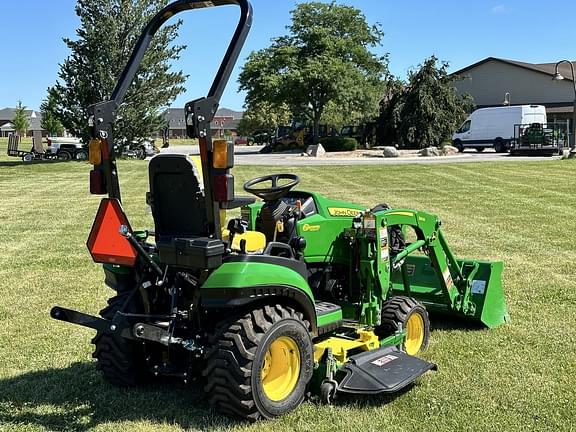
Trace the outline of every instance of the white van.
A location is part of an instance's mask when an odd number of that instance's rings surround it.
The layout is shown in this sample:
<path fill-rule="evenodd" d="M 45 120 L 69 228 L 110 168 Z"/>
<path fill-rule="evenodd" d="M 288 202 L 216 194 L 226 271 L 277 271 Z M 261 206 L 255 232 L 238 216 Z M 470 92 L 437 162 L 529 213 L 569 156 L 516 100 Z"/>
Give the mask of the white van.
<path fill-rule="evenodd" d="M 540 105 L 521 105 L 517 106 L 508 106 L 478 109 L 472 113 L 455 133 L 452 138 L 453 144 L 456 147 L 462 152 L 465 148 L 474 148 L 479 152 L 487 148 L 493 147 L 498 152 L 506 152 L 510 147 L 510 142 L 514 137 L 514 126 L 518 124 L 523 124 L 527 125 L 536 123 L 543 124 L 547 122 L 545 106 Z"/>

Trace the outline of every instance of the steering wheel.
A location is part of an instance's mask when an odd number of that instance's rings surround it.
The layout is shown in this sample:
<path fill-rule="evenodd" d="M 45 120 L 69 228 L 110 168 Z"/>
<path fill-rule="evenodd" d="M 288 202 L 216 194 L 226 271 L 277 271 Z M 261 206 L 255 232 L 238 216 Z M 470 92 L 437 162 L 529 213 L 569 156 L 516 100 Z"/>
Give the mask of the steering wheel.
<path fill-rule="evenodd" d="M 300 183 L 299 176 L 292 174 L 274 174 L 272 175 L 268 175 L 255 178 L 244 183 L 243 187 L 245 191 L 254 195 L 266 201 L 273 201 L 281 198 L 293 188 Z M 253 187 L 264 182 L 271 182 L 272 186 L 270 187 L 259 187 L 261 188 Z M 289 182 L 285 184 L 279 185 L 280 180 L 289 180 Z"/>

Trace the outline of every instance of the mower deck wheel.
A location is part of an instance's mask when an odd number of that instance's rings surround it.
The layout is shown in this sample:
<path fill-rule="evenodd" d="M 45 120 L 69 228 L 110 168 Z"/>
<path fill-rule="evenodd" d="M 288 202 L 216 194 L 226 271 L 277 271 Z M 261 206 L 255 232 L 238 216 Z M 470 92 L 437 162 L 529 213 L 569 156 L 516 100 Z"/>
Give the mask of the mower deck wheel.
<path fill-rule="evenodd" d="M 301 313 L 291 308 L 278 305 L 257 308 L 240 317 L 221 325 L 210 340 L 211 346 L 206 355 L 206 366 L 202 374 L 205 378 L 205 391 L 211 405 L 224 414 L 251 420 L 277 417 L 293 410 L 303 401 L 307 384 L 311 378 L 313 369 L 313 346 L 308 323 Z"/>

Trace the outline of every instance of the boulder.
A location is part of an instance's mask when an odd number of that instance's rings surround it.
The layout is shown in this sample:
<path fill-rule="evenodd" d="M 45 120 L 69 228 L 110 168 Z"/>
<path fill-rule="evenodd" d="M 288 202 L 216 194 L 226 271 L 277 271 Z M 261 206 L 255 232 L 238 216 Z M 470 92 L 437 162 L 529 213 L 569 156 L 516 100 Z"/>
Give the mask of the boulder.
<path fill-rule="evenodd" d="M 326 152 L 324 148 L 321 144 L 316 144 L 318 145 L 309 145 L 306 150 L 306 154 L 311 157 L 320 157 L 324 156 Z"/>
<path fill-rule="evenodd" d="M 438 148 L 433 146 L 425 148 L 422 149 L 418 152 L 419 156 L 426 157 L 435 157 L 440 156 L 440 152 Z"/>
<path fill-rule="evenodd" d="M 444 156 L 453 155 L 459 153 L 458 149 L 456 147 L 449 145 L 444 145 L 441 150 L 441 154 Z"/>
<path fill-rule="evenodd" d="M 400 153 L 399 152 L 395 147 L 391 146 L 387 146 L 383 147 L 383 156 L 387 158 L 394 158 L 399 157 Z"/>

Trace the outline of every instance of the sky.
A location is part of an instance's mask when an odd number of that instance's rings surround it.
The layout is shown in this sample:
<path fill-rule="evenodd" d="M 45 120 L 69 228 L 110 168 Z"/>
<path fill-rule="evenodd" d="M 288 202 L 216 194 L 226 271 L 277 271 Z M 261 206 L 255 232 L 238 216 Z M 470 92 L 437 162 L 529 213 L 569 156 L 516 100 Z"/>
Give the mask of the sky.
<path fill-rule="evenodd" d="M 558 0 L 547 5 L 534 0 L 411 0 L 336 0 L 360 9 L 370 24 L 380 23 L 385 35 L 380 46 L 372 50 L 379 55 L 390 53 L 389 69 L 396 77 L 405 78 L 409 70 L 415 68 L 426 58 L 433 55 L 450 63 L 450 71 L 455 71 L 490 56 L 535 63 L 543 63 L 576 58 L 576 28 L 572 22 L 576 13 L 576 2 L 572 0 Z M 62 38 L 74 38 L 80 22 L 74 11 L 75 0 L 29 0 L 25 2 L 0 0 L 0 45 L 2 49 L 2 61 L 0 65 L 0 108 L 16 106 L 18 99 L 31 109 L 39 109 L 41 102 L 46 96 L 46 89 L 58 79 L 59 64 L 70 54 Z M 187 101 L 205 96 L 235 27 L 239 15 L 237 7 L 227 6 L 182 13 L 184 20 L 178 42 L 189 46 L 180 60 L 172 66 L 177 70 L 181 69 L 190 76 L 185 86 L 187 91 L 178 97 L 172 107 L 182 107 Z M 267 47 L 271 38 L 286 34 L 286 27 L 290 21 L 290 12 L 298 2 L 293 0 L 252 0 L 254 11 L 254 22 L 241 56 L 219 106 L 241 110 L 245 97 L 238 89 L 237 78 L 246 57 L 252 51 Z"/>

